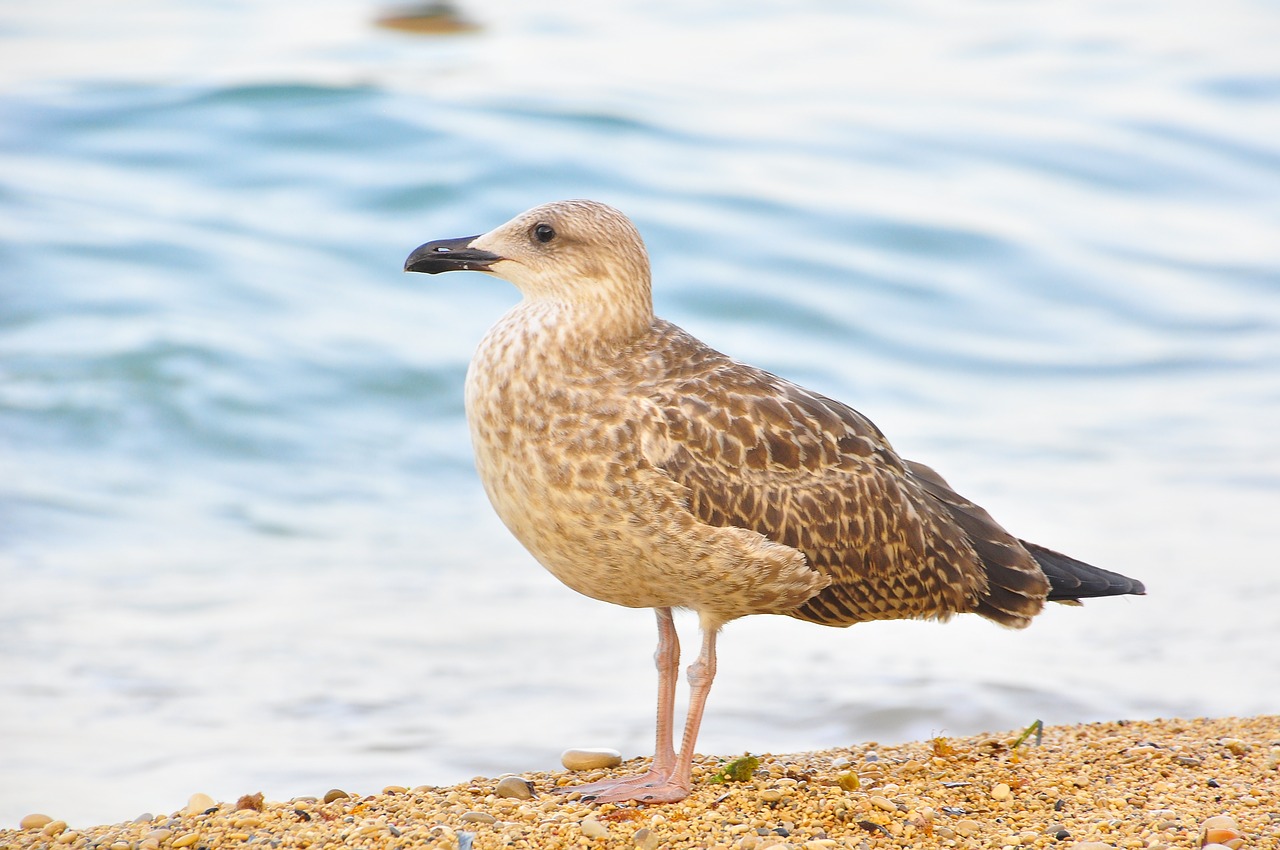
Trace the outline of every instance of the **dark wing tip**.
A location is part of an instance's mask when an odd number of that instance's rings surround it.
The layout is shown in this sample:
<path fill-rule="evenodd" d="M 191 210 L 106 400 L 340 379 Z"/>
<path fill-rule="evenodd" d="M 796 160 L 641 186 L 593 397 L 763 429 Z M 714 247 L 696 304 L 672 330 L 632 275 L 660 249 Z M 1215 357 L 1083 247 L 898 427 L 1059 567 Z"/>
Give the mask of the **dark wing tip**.
<path fill-rule="evenodd" d="M 1122 595 L 1146 595 L 1146 588 L 1142 581 L 1088 564 L 1042 546 L 1024 541 L 1020 541 L 1037 562 L 1049 580 L 1051 589 L 1047 599 L 1051 601 L 1066 601 Z"/>

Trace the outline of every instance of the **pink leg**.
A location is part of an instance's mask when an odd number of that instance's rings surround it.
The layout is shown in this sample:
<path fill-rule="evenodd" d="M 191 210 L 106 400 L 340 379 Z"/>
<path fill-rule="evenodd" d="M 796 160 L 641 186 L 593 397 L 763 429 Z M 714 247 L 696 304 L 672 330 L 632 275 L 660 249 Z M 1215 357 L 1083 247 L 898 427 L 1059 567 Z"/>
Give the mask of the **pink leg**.
<path fill-rule="evenodd" d="M 604 780 L 578 786 L 566 786 L 556 790 L 564 793 L 579 792 L 588 797 L 603 793 L 666 782 L 676 763 L 672 734 L 675 690 L 678 676 L 680 649 L 671 608 L 657 608 L 656 612 L 659 638 L 654 658 L 659 673 L 655 755 L 650 769 L 643 774 Z"/>
<path fill-rule="evenodd" d="M 689 794 L 691 787 L 692 760 L 697 737 L 710 688 L 716 671 L 716 657 L 715 646 L 717 630 L 704 624 L 702 648 L 698 658 L 688 669 L 688 677 L 691 689 L 690 702 L 681 748 L 672 770 L 665 779 L 650 784 L 621 786 L 592 796 L 598 802 L 620 802 L 632 800 L 643 803 L 679 802 Z"/>

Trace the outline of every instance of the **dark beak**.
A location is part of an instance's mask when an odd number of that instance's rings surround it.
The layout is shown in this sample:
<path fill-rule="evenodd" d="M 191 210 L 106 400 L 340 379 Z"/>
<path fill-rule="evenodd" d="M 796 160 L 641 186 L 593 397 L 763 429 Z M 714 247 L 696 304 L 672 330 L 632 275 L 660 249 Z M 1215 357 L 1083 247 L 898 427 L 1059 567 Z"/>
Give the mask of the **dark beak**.
<path fill-rule="evenodd" d="M 499 255 L 469 246 L 478 236 L 438 240 L 421 245 L 408 256 L 404 266 L 405 272 L 419 272 L 431 274 L 455 270 L 469 270 L 488 271 L 492 264 L 504 259 Z"/>

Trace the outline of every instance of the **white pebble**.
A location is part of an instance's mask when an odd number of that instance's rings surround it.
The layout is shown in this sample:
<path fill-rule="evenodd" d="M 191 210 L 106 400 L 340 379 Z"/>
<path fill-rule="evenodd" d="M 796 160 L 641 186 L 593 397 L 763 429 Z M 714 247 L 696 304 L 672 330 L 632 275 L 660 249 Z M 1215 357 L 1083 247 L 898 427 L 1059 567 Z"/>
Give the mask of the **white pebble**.
<path fill-rule="evenodd" d="M 1004 783 L 998 783 L 991 789 L 991 796 L 998 801 L 1004 801 L 1009 799 L 1013 796 L 1009 785 Z"/>
<path fill-rule="evenodd" d="M 198 815 L 217 805 L 216 801 L 208 795 L 203 793 L 197 793 L 190 796 L 185 811 L 187 815 Z"/>
<path fill-rule="evenodd" d="M 569 770 L 578 771 L 614 767 L 621 763 L 621 755 L 617 750 L 606 748 L 572 748 L 564 751 L 561 756 L 562 765 Z"/>
<path fill-rule="evenodd" d="M 586 818 L 579 824 L 584 835 L 590 838 L 607 838 L 609 834 L 609 830 L 607 826 L 592 818 Z"/>
<path fill-rule="evenodd" d="M 898 813 L 897 805 L 885 797 L 876 795 L 870 798 L 870 803 L 874 806 L 888 812 Z"/>

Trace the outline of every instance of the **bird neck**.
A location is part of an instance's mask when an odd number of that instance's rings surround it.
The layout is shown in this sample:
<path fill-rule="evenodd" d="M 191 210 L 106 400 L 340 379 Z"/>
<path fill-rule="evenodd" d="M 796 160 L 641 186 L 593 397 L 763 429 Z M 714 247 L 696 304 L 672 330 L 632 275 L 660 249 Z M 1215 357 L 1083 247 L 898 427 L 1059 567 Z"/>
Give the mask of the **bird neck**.
<path fill-rule="evenodd" d="M 542 343 L 553 346 L 568 354 L 586 354 L 592 351 L 615 350 L 628 346 L 651 329 L 654 317 L 648 288 L 593 286 L 590 293 L 575 292 L 571 299 L 552 295 L 528 295 L 513 312 L 521 314 L 521 323 L 527 322 L 529 330 L 541 338 Z"/>

